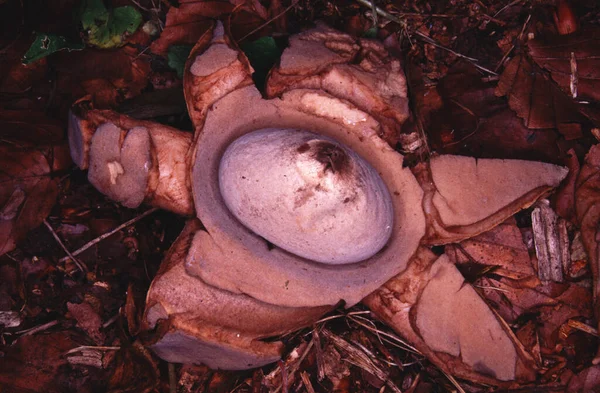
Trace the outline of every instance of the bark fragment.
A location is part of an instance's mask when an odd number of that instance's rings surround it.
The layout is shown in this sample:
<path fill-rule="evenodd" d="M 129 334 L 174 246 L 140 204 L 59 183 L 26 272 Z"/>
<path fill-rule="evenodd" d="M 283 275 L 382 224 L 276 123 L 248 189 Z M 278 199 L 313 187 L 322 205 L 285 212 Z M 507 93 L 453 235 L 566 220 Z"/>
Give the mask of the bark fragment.
<path fill-rule="evenodd" d="M 563 282 L 563 267 L 568 267 L 570 263 L 569 242 L 565 221 L 561 219 L 554 213 L 547 200 L 541 200 L 532 213 L 532 227 L 534 236 L 536 253 L 538 261 L 538 276 L 542 282 L 552 281 L 557 282 Z"/>

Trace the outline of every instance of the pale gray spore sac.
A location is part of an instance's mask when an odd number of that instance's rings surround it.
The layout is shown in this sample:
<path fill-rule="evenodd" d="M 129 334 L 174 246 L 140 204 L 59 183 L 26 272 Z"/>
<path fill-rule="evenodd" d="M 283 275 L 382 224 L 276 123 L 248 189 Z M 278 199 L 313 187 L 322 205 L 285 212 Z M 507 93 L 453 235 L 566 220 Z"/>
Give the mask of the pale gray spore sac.
<path fill-rule="evenodd" d="M 219 170 L 219 183 L 221 194 L 228 209 L 244 226 L 273 244 L 293 254 L 314 261 L 334 265 L 355 263 L 371 257 L 384 247 L 391 235 L 394 218 L 392 200 L 387 188 L 377 172 L 368 162 L 346 147 L 332 139 L 303 130 L 291 129 L 263 129 L 243 135 L 228 146 L 221 160 Z"/>

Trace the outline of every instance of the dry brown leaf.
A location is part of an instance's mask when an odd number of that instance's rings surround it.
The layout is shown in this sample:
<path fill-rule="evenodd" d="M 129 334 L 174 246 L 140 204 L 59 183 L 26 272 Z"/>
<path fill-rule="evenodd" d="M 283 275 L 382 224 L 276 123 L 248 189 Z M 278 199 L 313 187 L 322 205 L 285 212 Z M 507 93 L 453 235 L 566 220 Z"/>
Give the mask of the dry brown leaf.
<path fill-rule="evenodd" d="M 78 346 L 77 337 L 68 332 L 63 331 L 47 334 L 32 335 L 20 337 L 14 345 L 5 349 L 5 354 L 0 360 L 0 381 L 1 391 L 16 393 L 41 392 L 54 392 L 62 390 L 56 382 L 61 373 L 61 368 L 67 365 L 67 359 L 62 355 L 69 350 Z"/>
<path fill-rule="evenodd" d="M 136 342 L 131 345 L 121 347 L 115 357 L 114 371 L 108 383 L 108 391 L 116 393 L 132 392 L 133 391 L 142 393 L 154 391 L 159 383 L 159 379 L 160 375 L 156 359 L 151 355 L 148 349 L 138 342 Z"/>
<path fill-rule="evenodd" d="M 213 25 L 213 20 L 231 12 L 234 8 L 233 4 L 226 1 L 207 1 L 185 0 L 180 2 L 179 8 L 173 6 L 168 10 L 165 27 L 158 39 L 152 43 L 151 48 L 152 52 L 161 55 L 165 55 L 170 46 L 175 45 L 187 44 L 192 45 L 196 43 L 199 37 Z"/>
<path fill-rule="evenodd" d="M 531 129 L 546 129 L 559 128 L 560 124 L 580 123 L 586 120 L 579 114 L 574 103 L 570 100 L 545 78 L 543 72 L 523 56 L 516 56 L 507 65 L 498 84 L 496 91 L 497 96 L 507 96 L 510 108 L 524 121 L 524 125 Z"/>
<path fill-rule="evenodd" d="M 578 283 L 559 283 L 549 282 L 542 284 L 539 280 L 529 255 L 528 249 L 523 241 L 520 229 L 516 225 L 513 218 L 486 233 L 461 243 L 447 252 L 463 271 L 474 263 L 486 266 L 496 266 L 494 270 L 479 269 L 485 273 L 475 281 L 475 286 L 479 288 L 487 300 L 508 323 L 516 323 L 520 318 L 536 316 L 533 324 L 524 325 L 518 336 L 524 339 L 523 343 L 540 363 L 540 350 L 544 353 L 554 353 L 556 346 L 567 338 L 560 337 L 558 333 L 562 325 L 571 318 L 588 318 L 592 317 L 591 306 L 591 294 L 589 288 Z"/>
<path fill-rule="evenodd" d="M 600 366 L 593 366 L 585 369 L 576 375 L 571 379 L 567 388 L 567 393 L 595 393 L 600 391 Z"/>
<path fill-rule="evenodd" d="M 552 130 L 536 130 L 527 128 L 523 123 L 507 106 L 505 100 L 495 96 L 493 84 L 482 81 L 479 72 L 472 66 L 463 64 L 452 69 L 437 87 L 443 102 L 443 108 L 432 113 L 427 132 L 432 148 L 437 151 L 449 154 L 460 154 L 478 157 L 496 157 L 535 160 L 557 163 L 561 162 L 561 153 L 557 146 L 558 134 Z M 416 100 L 417 105 L 421 102 Z"/>
<path fill-rule="evenodd" d="M 0 111 L 0 129 L 4 130 L 0 143 L 0 255 L 14 249 L 17 243 L 22 240 L 28 231 L 40 225 L 50 212 L 58 194 L 58 178 L 56 172 L 65 169 L 70 163 L 66 142 L 61 142 L 62 130 L 59 125 L 39 113 L 7 111 Z"/>
<path fill-rule="evenodd" d="M 57 74 L 57 91 L 68 96 L 63 98 L 71 103 L 76 99 L 86 95 L 91 96 L 97 108 L 115 107 L 124 100 L 138 95 L 148 84 L 148 77 L 150 73 L 150 58 L 146 55 L 140 53 L 138 49 L 124 45 L 121 49 L 111 51 L 105 50 L 88 49 L 77 52 L 60 52 L 53 55 L 51 64 L 55 67 Z"/>
<path fill-rule="evenodd" d="M 569 173 L 566 178 L 556 192 L 553 199 L 553 204 L 558 215 L 567 220 L 571 221 L 575 221 L 575 183 L 580 170 L 580 166 L 579 161 L 573 149 L 570 149 L 567 153 L 566 164 L 569 169 Z"/>
<path fill-rule="evenodd" d="M 586 123 L 586 117 L 598 126 L 600 118 L 600 112 L 594 105 L 580 104 L 581 101 L 597 102 L 600 95 L 600 78 L 598 70 L 598 56 L 600 52 L 600 29 L 589 29 L 563 36 L 554 36 L 528 41 L 528 50 L 529 58 L 519 55 L 512 59 L 507 65 L 498 84 L 497 95 L 507 95 L 511 108 L 523 119 L 526 126 L 532 129 L 541 129 L 556 128 L 568 140 L 582 137 L 581 123 Z"/>
<path fill-rule="evenodd" d="M 104 344 L 105 337 L 101 330 L 102 322 L 101 318 L 91 305 L 89 303 L 85 302 L 79 304 L 67 302 L 67 307 L 69 312 L 77 321 L 77 327 L 83 329 L 92 340 L 98 345 Z"/>
<path fill-rule="evenodd" d="M 24 65 L 21 60 L 22 52 L 26 49 L 25 42 L 20 42 L 12 47 L 10 47 L 11 51 L 6 51 L 0 59 L 0 92 L 5 93 L 22 93 L 32 88 L 34 84 L 39 84 L 43 79 L 47 71 L 47 62 L 45 58 L 28 65 Z"/>
<path fill-rule="evenodd" d="M 600 28 L 581 30 L 573 34 L 544 38 L 533 40 L 528 43 L 529 54 L 535 63 L 542 68 L 550 72 L 551 77 L 567 95 L 577 100 L 600 101 Z"/>
<path fill-rule="evenodd" d="M 587 155 L 576 182 L 575 198 L 576 203 L 575 207 L 577 219 L 580 226 L 582 240 L 588 255 L 590 265 L 594 279 L 594 296 L 596 315 L 598 317 L 598 305 L 600 286 L 598 282 L 600 279 L 599 271 L 600 255 L 600 246 L 599 248 L 600 234 L 599 228 L 600 220 L 600 145 L 593 145 Z"/>
<path fill-rule="evenodd" d="M 535 275 L 527 247 L 523 242 L 521 233 L 519 229 L 516 225 L 515 220 L 511 218 L 502 224 L 487 232 L 473 238 L 460 243 L 460 248 L 456 247 L 450 248 L 447 252 L 453 262 L 461 266 L 469 262 L 474 262 L 492 267 L 501 268 L 493 270 L 495 274 L 513 279 L 526 279 Z"/>

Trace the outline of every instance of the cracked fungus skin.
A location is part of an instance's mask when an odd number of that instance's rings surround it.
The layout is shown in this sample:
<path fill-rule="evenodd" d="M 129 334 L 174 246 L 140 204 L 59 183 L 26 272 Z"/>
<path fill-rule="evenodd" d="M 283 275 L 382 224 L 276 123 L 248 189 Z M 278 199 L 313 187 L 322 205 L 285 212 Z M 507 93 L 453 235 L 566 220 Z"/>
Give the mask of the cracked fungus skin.
<path fill-rule="evenodd" d="M 393 208 L 390 195 L 383 181 L 375 169 L 354 152 L 332 139 L 309 132 L 295 129 L 265 129 L 249 133 L 235 140 L 227 149 L 221 160 L 219 171 L 220 190 L 228 209 L 245 226 L 268 241 L 295 255 L 318 262 L 330 264 L 345 264 L 358 262 L 374 255 L 386 244 L 391 235 L 393 222 Z"/>

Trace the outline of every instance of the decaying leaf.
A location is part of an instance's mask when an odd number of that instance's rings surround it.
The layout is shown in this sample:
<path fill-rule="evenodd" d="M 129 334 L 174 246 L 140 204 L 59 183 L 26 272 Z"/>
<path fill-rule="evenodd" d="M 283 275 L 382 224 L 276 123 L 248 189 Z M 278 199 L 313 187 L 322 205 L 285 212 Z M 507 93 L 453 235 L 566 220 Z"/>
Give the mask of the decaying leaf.
<path fill-rule="evenodd" d="M 80 345 L 82 339 L 68 332 L 56 332 L 54 333 L 23 336 L 11 347 L 5 350 L 5 354 L 0 360 L 0 386 L 8 392 L 20 393 L 50 391 L 59 391 L 61 387 L 57 383 L 61 368 L 67 366 L 67 360 L 63 355 L 69 350 Z"/>
<path fill-rule="evenodd" d="M 577 124 L 585 121 L 584 117 L 580 115 L 575 104 L 547 79 L 541 69 L 532 63 L 524 56 L 517 56 L 510 61 L 502 75 L 495 93 L 500 96 L 507 95 L 510 107 L 523 121 L 525 126 L 531 129 L 550 129 L 555 128 L 561 131 L 569 130 L 568 125 L 573 123 Z M 565 137 L 572 139 L 579 138 L 580 134 L 566 133 Z"/>
<path fill-rule="evenodd" d="M 84 330 L 91 339 L 98 345 L 104 344 L 105 337 L 101 330 L 102 320 L 98 314 L 90 304 L 86 302 L 79 303 L 72 303 L 68 302 L 67 307 L 70 313 L 77 321 L 77 326 Z"/>
<path fill-rule="evenodd" d="M 576 183 L 576 202 L 575 206 L 577 219 L 580 225 L 583 243 L 587 251 L 590 265 L 594 278 L 594 299 L 596 316 L 600 315 L 598 308 L 600 296 L 600 286 L 599 282 L 600 278 L 600 230 L 599 226 L 600 222 L 600 145 L 594 145 L 587 154 Z"/>
<path fill-rule="evenodd" d="M 528 43 L 529 55 L 538 66 L 548 71 L 551 77 L 567 95 L 577 101 L 600 101 L 600 28 L 581 30 L 573 34 L 548 37 L 533 40 Z"/>
<path fill-rule="evenodd" d="M 137 48 L 125 46 L 124 47 L 111 51 L 90 48 L 82 51 L 68 53 L 64 52 L 59 52 L 52 57 L 52 64 L 57 73 L 57 91 L 65 95 L 64 99 L 73 101 L 88 94 L 98 107 L 113 107 L 120 103 L 124 100 L 138 95 L 149 84 L 148 77 L 151 69 L 149 57 L 140 53 Z"/>
<path fill-rule="evenodd" d="M 507 65 L 501 77 L 496 93 L 508 97 L 510 106 L 524 122 L 527 127 L 533 129 L 541 129 L 556 128 L 567 139 L 576 139 L 582 136 L 581 125 L 586 123 L 586 118 L 597 125 L 600 119 L 600 112 L 592 105 L 587 105 L 589 100 L 598 100 L 598 56 L 600 37 L 600 29 L 590 29 L 563 36 L 554 36 L 537 39 L 528 42 L 528 50 L 529 58 L 523 55 L 515 56 Z"/>
<path fill-rule="evenodd" d="M 474 264 L 479 264 L 488 267 L 485 271 L 514 280 L 528 280 L 536 275 L 526 246 L 523 242 L 521 233 L 514 220 L 510 219 L 495 228 L 471 239 L 465 240 L 456 246 L 448 246 L 446 251 L 453 263 L 457 264 L 462 273 L 474 281 L 479 277 L 469 273 L 470 267 Z"/>
<path fill-rule="evenodd" d="M 165 27 L 160 36 L 160 38 L 152 43 L 151 48 L 153 53 L 165 55 L 169 47 L 173 45 L 180 45 L 184 44 L 193 45 L 198 41 L 199 37 L 211 27 L 214 19 L 231 12 L 234 8 L 233 4 L 223 1 L 204 1 L 186 0 L 180 2 L 178 7 L 172 6 L 169 10 L 167 14 Z"/>
<path fill-rule="evenodd" d="M 108 389 L 112 392 L 128 392 L 132 391 L 132 386 L 138 392 L 142 393 L 154 391 L 158 384 L 160 375 L 157 363 L 155 359 L 150 353 L 148 349 L 138 342 L 134 342 L 133 344 L 122 347 L 116 354 L 114 362 L 114 370 L 108 383 Z"/>
<path fill-rule="evenodd" d="M 0 143 L 0 255 L 12 250 L 28 231 L 40 225 L 49 213 L 56 200 L 59 180 L 58 172 L 65 169 L 70 163 L 68 155 L 66 141 L 61 141 L 61 126 L 41 114 L 6 111 L 2 111 L 0 125 L 4 135 Z"/>
<path fill-rule="evenodd" d="M 561 161 L 561 153 L 557 145 L 558 133 L 551 129 L 538 130 L 528 128 L 507 106 L 505 101 L 494 94 L 495 85 L 482 81 L 478 72 L 473 66 L 462 64 L 453 68 L 437 87 L 443 103 L 443 107 L 432 112 L 428 121 L 428 137 L 433 149 L 450 154 L 461 154 L 479 157 L 498 157 L 545 161 L 557 163 Z"/>

